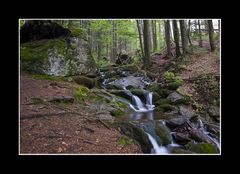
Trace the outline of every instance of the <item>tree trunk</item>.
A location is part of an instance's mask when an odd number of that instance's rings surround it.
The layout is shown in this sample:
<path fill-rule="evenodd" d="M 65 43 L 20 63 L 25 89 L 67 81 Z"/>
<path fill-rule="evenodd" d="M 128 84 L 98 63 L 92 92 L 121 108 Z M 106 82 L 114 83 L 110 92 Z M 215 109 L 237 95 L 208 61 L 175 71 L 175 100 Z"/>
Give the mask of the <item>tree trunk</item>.
<path fill-rule="evenodd" d="M 187 34 L 190 46 L 192 47 L 192 44 L 190 36 L 191 38 L 191 21 L 189 19 L 188 24 L 188 33 Z"/>
<path fill-rule="evenodd" d="M 173 21 L 173 25 L 174 39 L 176 47 L 175 49 L 176 51 L 176 56 L 177 58 L 181 55 L 179 43 L 179 30 L 177 24 L 177 20 L 173 20 L 172 23 Z"/>
<path fill-rule="evenodd" d="M 143 45 L 142 38 L 142 34 L 140 25 L 139 20 L 136 20 L 137 24 L 137 25 L 139 36 L 140 45 L 142 56 L 144 56 Z"/>
<path fill-rule="evenodd" d="M 145 54 L 144 61 L 144 68 L 147 69 L 150 65 L 150 39 L 149 35 L 150 37 L 149 26 L 149 20 L 144 20 L 144 30 L 143 34 L 144 38 L 144 50 Z"/>
<path fill-rule="evenodd" d="M 170 57 L 171 57 L 171 51 L 170 36 L 171 38 L 170 33 L 171 29 L 170 25 L 170 21 L 168 20 L 166 20 L 164 24 L 165 28 L 165 38 L 167 49 L 167 56 Z"/>
<path fill-rule="evenodd" d="M 208 24 L 209 34 L 209 39 L 211 50 L 211 52 L 214 52 L 215 50 L 214 37 L 213 39 L 214 35 L 214 30 L 212 20 L 208 20 Z"/>
<path fill-rule="evenodd" d="M 218 28 L 220 34 L 220 20 L 218 20 Z"/>
<path fill-rule="evenodd" d="M 117 22 L 113 20 L 112 23 L 113 28 L 112 31 L 113 45 L 112 50 L 112 54 L 111 61 L 114 62 L 116 61 L 117 51 Z"/>
<path fill-rule="evenodd" d="M 185 21 L 183 20 L 178 21 L 180 22 L 181 37 L 182 46 L 183 54 L 186 54 L 187 52 L 187 37 L 186 28 Z"/>
<path fill-rule="evenodd" d="M 201 25 L 200 20 L 198 20 L 198 29 L 199 33 L 198 31 L 199 37 L 199 46 L 202 47 L 202 38 Z"/>
<path fill-rule="evenodd" d="M 156 52 L 157 50 L 157 40 L 156 27 L 156 20 L 152 20 L 152 32 L 153 36 L 152 34 L 153 44 L 153 52 Z"/>

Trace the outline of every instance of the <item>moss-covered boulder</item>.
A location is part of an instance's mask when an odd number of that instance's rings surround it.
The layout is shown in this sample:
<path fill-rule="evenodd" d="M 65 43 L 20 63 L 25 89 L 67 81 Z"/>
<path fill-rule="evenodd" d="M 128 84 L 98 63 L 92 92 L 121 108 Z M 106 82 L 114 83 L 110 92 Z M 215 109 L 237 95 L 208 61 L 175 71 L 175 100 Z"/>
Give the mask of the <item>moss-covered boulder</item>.
<path fill-rule="evenodd" d="M 186 145 L 185 146 L 187 150 L 197 153 L 210 154 L 215 154 L 219 153 L 217 148 L 213 145 L 208 143 L 199 143 L 195 144 L 191 142 Z"/>
<path fill-rule="evenodd" d="M 94 87 L 95 85 L 95 80 L 91 78 L 89 78 L 85 76 L 80 75 L 78 76 L 73 77 L 73 79 L 77 84 L 82 85 L 90 89 Z"/>
<path fill-rule="evenodd" d="M 158 106 L 157 106 L 155 110 L 159 112 L 165 112 L 170 111 L 177 110 L 177 107 L 173 105 L 169 104 L 162 104 Z"/>
<path fill-rule="evenodd" d="M 20 48 L 20 52 L 21 70 L 24 71 L 35 74 L 45 74 L 59 76 L 63 76 L 81 74 L 86 74 L 92 72 L 96 73 L 96 65 L 92 56 L 89 48 L 88 43 L 81 34 L 77 35 L 74 35 L 74 37 L 60 37 L 56 38 L 48 37 L 38 37 L 39 33 L 31 31 L 35 29 L 31 28 L 33 29 L 28 32 L 32 32 L 32 37 L 34 38 L 36 36 L 37 39 L 32 40 L 31 38 L 28 42 L 21 43 Z M 50 27 L 55 25 L 50 25 L 48 29 L 50 31 L 53 29 Z M 39 29 L 40 33 L 42 32 L 40 27 Z"/>
<path fill-rule="evenodd" d="M 155 122 L 155 131 L 158 136 L 159 136 L 162 141 L 162 144 L 165 146 L 171 143 L 172 140 L 170 132 L 166 126 L 161 122 Z"/>
<path fill-rule="evenodd" d="M 116 123 L 115 124 L 116 128 L 120 129 L 121 133 L 125 134 L 126 135 L 132 139 L 133 139 L 138 142 L 141 147 L 143 153 L 150 153 L 152 148 L 152 145 L 147 135 L 143 130 L 132 123 L 130 122 L 118 122 Z"/>
<path fill-rule="evenodd" d="M 172 93 L 168 95 L 167 99 L 169 99 L 170 100 L 172 104 L 176 104 L 187 103 L 187 98 L 186 100 L 185 96 L 182 95 L 177 92 L 172 92 Z"/>

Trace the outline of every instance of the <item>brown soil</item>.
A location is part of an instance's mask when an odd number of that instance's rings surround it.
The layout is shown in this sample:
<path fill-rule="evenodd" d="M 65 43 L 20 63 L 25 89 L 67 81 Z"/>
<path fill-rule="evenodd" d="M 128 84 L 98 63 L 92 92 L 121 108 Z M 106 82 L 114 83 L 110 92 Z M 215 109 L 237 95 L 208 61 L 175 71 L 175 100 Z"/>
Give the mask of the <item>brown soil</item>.
<path fill-rule="evenodd" d="M 49 103 L 48 100 L 54 96 L 72 96 L 72 84 L 67 82 L 56 82 L 45 80 L 35 79 L 29 75 L 22 74 L 20 78 L 20 154 L 27 154 L 31 153 L 36 154 L 53 154 L 57 153 L 72 154 L 93 154 L 103 153 L 107 154 L 130 153 L 132 154 L 137 153 L 142 153 L 139 145 L 133 144 L 123 146 L 123 145 L 118 144 L 118 140 L 122 135 L 117 130 L 108 128 L 93 116 L 90 115 L 96 111 L 91 110 L 91 107 L 85 107 L 81 106 L 76 102 L 68 104 L 57 104 Z M 25 115 L 45 114 L 56 113 L 56 115 L 47 116 L 43 117 L 22 119 Z M 71 111 L 78 112 L 79 115 L 74 114 L 58 115 L 58 113 L 64 112 Z M 39 102 L 34 102 L 34 97 L 43 100 Z"/>

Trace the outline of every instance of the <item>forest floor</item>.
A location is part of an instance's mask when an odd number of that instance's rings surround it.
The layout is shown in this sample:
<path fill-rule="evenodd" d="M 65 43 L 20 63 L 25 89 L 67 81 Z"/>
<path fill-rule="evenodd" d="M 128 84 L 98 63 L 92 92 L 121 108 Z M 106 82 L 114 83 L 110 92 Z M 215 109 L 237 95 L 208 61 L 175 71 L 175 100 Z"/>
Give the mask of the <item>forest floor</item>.
<path fill-rule="evenodd" d="M 25 154 L 29 153 L 34 154 L 63 153 L 85 154 L 104 153 L 142 153 L 140 148 L 137 144 L 122 145 L 117 142 L 122 136 L 118 130 L 107 127 L 98 120 L 91 117 L 90 113 L 94 113 L 90 108 L 82 107 L 76 102 L 69 104 L 57 104 L 48 101 L 52 98 L 59 96 L 72 97 L 72 84 L 67 82 L 55 82 L 47 80 L 37 79 L 33 78 L 31 75 L 23 74 L 22 73 L 20 83 L 21 87 L 20 92 L 21 97 L 20 102 L 20 153 Z M 67 112 L 70 114 L 62 114 Z M 78 114 L 73 114 L 77 112 Z"/>

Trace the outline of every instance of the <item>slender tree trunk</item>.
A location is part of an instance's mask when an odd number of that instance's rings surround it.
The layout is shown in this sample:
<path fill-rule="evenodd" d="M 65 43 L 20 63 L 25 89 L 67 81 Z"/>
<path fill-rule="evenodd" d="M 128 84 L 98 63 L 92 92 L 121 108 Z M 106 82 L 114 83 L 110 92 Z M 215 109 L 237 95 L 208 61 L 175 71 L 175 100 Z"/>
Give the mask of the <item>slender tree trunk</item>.
<path fill-rule="evenodd" d="M 208 20 L 208 24 L 209 34 L 209 39 L 211 50 L 211 52 L 214 52 L 215 50 L 214 37 L 213 39 L 214 35 L 214 31 L 213 24 L 212 20 Z"/>
<path fill-rule="evenodd" d="M 201 25 L 200 20 L 198 20 L 198 29 L 199 33 L 198 31 L 199 37 L 199 46 L 202 47 L 202 38 Z"/>
<path fill-rule="evenodd" d="M 117 51 L 117 22 L 113 20 L 112 23 L 113 28 L 112 32 L 113 44 L 112 53 L 112 57 L 111 58 L 112 62 L 115 62 L 116 61 Z"/>
<path fill-rule="evenodd" d="M 156 27 L 156 20 L 152 20 L 152 32 L 153 36 L 152 34 L 153 44 L 153 52 L 156 52 L 157 50 L 157 40 Z"/>
<path fill-rule="evenodd" d="M 176 47 L 175 51 L 176 49 L 176 56 L 177 58 L 181 55 L 179 43 L 179 30 L 177 24 L 177 20 L 173 20 L 172 23 L 173 21 L 173 25 L 174 39 Z"/>
<path fill-rule="evenodd" d="M 192 48 L 191 35 L 191 21 L 189 19 L 188 24 L 188 33 L 187 34 L 189 43 Z"/>
<path fill-rule="evenodd" d="M 178 21 L 180 22 L 181 37 L 182 45 L 183 54 L 186 54 L 187 52 L 187 35 L 185 21 L 183 20 Z"/>
<path fill-rule="evenodd" d="M 220 34 L 220 20 L 218 20 L 218 28 Z"/>
<path fill-rule="evenodd" d="M 143 46 L 142 37 L 141 27 L 138 19 L 137 21 L 136 19 L 137 25 L 139 36 L 140 45 L 142 56 L 144 56 Z"/>
<path fill-rule="evenodd" d="M 144 20 L 144 34 L 143 32 L 144 36 L 143 34 L 144 38 L 144 50 L 145 54 L 144 61 L 144 68 L 147 69 L 150 65 L 150 39 L 149 35 L 150 37 L 149 24 L 149 20 Z"/>
<path fill-rule="evenodd" d="M 166 20 L 164 24 L 166 25 L 164 25 L 165 27 L 165 38 L 167 49 L 167 56 L 170 57 L 171 57 L 171 51 L 170 36 L 171 38 L 170 33 L 171 31 L 170 20 Z"/>

